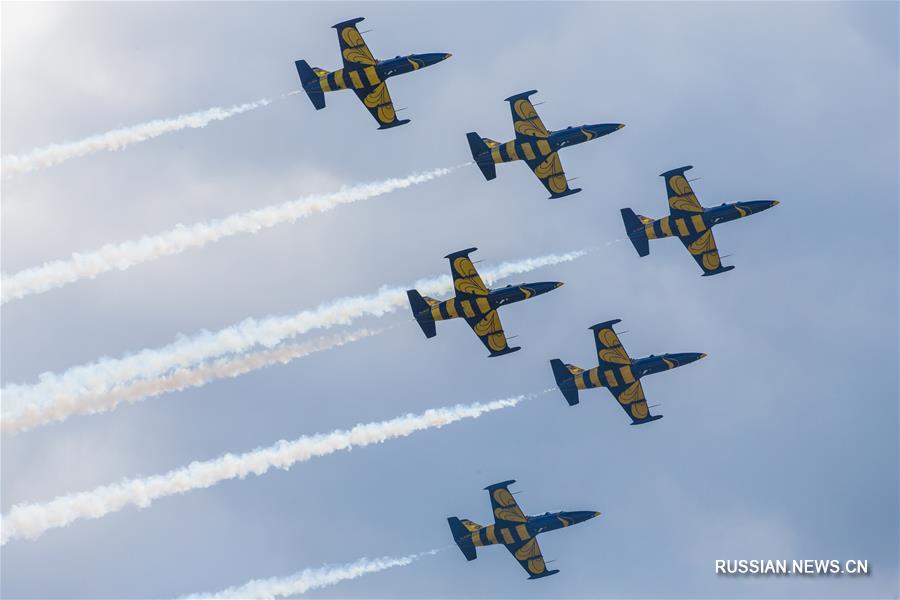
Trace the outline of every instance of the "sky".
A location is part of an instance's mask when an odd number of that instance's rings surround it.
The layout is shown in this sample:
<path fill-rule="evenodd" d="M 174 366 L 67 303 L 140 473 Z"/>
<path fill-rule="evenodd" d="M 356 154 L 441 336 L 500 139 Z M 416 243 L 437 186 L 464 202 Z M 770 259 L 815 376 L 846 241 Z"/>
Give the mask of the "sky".
<path fill-rule="evenodd" d="M 486 485 L 513 478 L 524 511 L 598 510 L 602 517 L 540 538 L 543 554 L 561 574 L 531 582 L 502 548 L 486 548 L 469 564 L 454 546 L 410 564 L 305 594 L 317 598 L 898 597 L 898 519 L 898 5 L 894 3 L 85 3 L 2 3 L 2 156 L 150 120 L 282 95 L 298 89 L 294 59 L 332 70 L 341 65 L 333 24 L 360 15 L 369 47 L 381 59 L 414 52 L 452 52 L 452 59 L 388 83 L 406 126 L 382 132 L 350 92 L 330 94 L 320 112 L 300 93 L 231 119 L 2 180 L 2 272 L 7 275 L 69 254 L 352 184 L 467 162 L 469 130 L 503 142 L 513 136 L 506 96 L 533 88 L 546 126 L 625 122 L 624 130 L 560 154 L 567 173 L 584 192 L 554 202 L 524 165 L 502 165 L 489 183 L 473 164 L 437 180 L 311 217 L 2 304 L 2 385 L 34 383 L 40 374 L 147 349 L 253 317 L 290 314 L 338 298 L 449 272 L 445 253 L 474 246 L 485 264 L 591 247 L 589 256 L 506 281 L 564 281 L 561 289 L 502 311 L 505 329 L 524 350 L 492 360 L 463 322 L 438 323 L 438 336 L 427 341 L 406 310 L 357 324 L 391 328 L 383 334 L 250 374 L 2 438 L 0 512 L 11 507 L 310 434 L 454 404 L 494 400 L 552 388 L 551 357 L 594 367 L 589 325 L 615 318 L 631 357 L 668 352 L 706 352 L 706 360 L 644 379 L 644 392 L 663 420 L 635 428 L 604 390 L 582 393 L 582 404 L 570 408 L 556 391 L 469 421 L 169 498 L 6 544 L 0 550 L 3 598 L 155 598 L 205 592 L 367 556 L 402 556 L 452 545 L 446 516 L 490 522 Z M 658 218 L 667 214 L 662 172 L 688 163 L 701 204 L 777 198 L 777 208 L 715 229 L 719 248 L 734 271 L 707 279 L 675 240 L 653 241 L 650 256 L 640 259 L 624 237 L 619 208 Z M 715 559 L 868 559 L 867 577 L 725 577 L 714 574 Z"/>

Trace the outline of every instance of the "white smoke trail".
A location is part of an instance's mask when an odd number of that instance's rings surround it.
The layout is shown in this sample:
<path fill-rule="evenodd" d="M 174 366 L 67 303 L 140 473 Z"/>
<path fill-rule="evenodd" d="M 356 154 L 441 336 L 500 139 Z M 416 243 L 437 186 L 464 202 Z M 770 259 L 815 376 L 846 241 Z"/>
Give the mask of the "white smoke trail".
<path fill-rule="evenodd" d="M 12 384 L 2 390 L 4 407 L 11 404 L 17 407 L 27 404 L 47 402 L 48 398 L 57 398 L 66 403 L 69 398 L 109 392 L 115 386 L 137 379 L 148 379 L 158 377 L 177 367 L 191 365 L 222 355 L 245 352 L 258 345 L 271 348 L 288 339 L 315 329 L 350 324 L 354 319 L 366 316 L 382 316 L 407 305 L 406 287 L 384 287 L 374 294 L 343 298 L 291 315 L 246 320 L 216 332 L 205 331 L 189 337 L 183 337 L 162 348 L 144 350 L 118 359 L 104 358 L 92 363 L 71 368 L 61 374 L 42 373 L 37 384 Z M 496 267 L 484 269 L 481 274 L 488 285 L 501 278 L 523 273 L 542 267 L 575 260 L 585 255 L 588 251 L 575 251 L 503 263 Z M 449 275 L 417 281 L 414 285 L 422 294 L 445 294 L 453 289 Z"/>
<path fill-rule="evenodd" d="M 213 593 L 196 594 L 186 597 L 191 599 L 229 598 L 240 599 L 270 599 L 301 594 L 307 591 L 331 586 L 346 580 L 400 566 L 406 566 L 423 557 L 436 554 L 439 550 L 435 550 L 395 558 L 385 557 L 374 559 L 363 558 L 352 563 L 338 566 L 328 565 L 318 568 L 309 568 L 287 577 L 280 577 L 252 580 L 243 585 L 229 588 Z"/>
<path fill-rule="evenodd" d="M 330 433 L 307 436 L 291 441 L 282 440 L 271 446 L 236 455 L 230 453 L 213 460 L 192 463 L 164 474 L 125 480 L 89 491 L 60 496 L 44 504 L 15 504 L 6 516 L 0 518 L 0 545 L 19 538 L 33 539 L 50 529 L 66 526 L 79 519 L 95 519 L 129 506 L 148 507 L 155 499 L 213 486 L 222 481 L 254 475 L 262 475 L 272 468 L 288 469 L 296 463 L 356 447 L 362 447 L 409 435 L 418 431 L 441 427 L 465 418 L 476 418 L 486 413 L 515 406 L 532 394 L 488 402 L 432 409 L 418 415 L 410 414 L 390 420 L 357 425 L 349 430 L 336 430 Z"/>
<path fill-rule="evenodd" d="M 120 150 L 130 145 L 183 129 L 205 127 L 211 122 L 224 120 L 236 115 L 269 105 L 272 101 L 268 99 L 261 99 L 256 101 L 233 106 L 229 108 L 215 107 L 167 119 L 159 119 L 90 136 L 78 141 L 61 143 L 35 149 L 25 155 L 7 155 L 2 158 L 2 175 L 5 177 L 52 166 L 70 159 L 84 156 L 102 151 L 111 151 Z"/>
<path fill-rule="evenodd" d="M 124 270 L 145 262 L 199 247 L 226 237 L 246 233 L 252 233 L 283 223 L 291 223 L 317 213 L 329 211 L 341 205 L 368 199 L 448 175 L 459 167 L 439 168 L 399 178 L 392 178 L 382 181 L 343 187 L 335 192 L 312 195 L 275 205 L 231 215 L 225 218 L 202 222 L 186 227 L 180 224 L 168 231 L 117 244 L 108 244 L 96 250 L 84 253 L 73 253 L 69 259 L 52 261 L 5 276 L 0 281 L 0 303 L 21 298 L 115 270 Z"/>
<path fill-rule="evenodd" d="M 234 378 L 252 371 L 280 363 L 284 364 L 310 354 L 331 349 L 381 333 L 384 329 L 362 329 L 300 344 L 284 345 L 271 349 L 233 358 L 222 359 L 192 368 L 178 368 L 169 374 L 148 380 L 141 380 L 125 385 L 119 385 L 106 392 L 97 392 L 72 396 L 58 396 L 38 404 L 28 404 L 3 413 L 0 417 L 0 431 L 9 434 L 26 431 L 54 422 L 61 422 L 74 415 L 96 414 L 112 410 L 123 402 L 133 403 L 148 398 L 193 387 L 203 386 L 212 381 L 223 378 Z M 4 409 L 10 408 L 5 404 Z"/>

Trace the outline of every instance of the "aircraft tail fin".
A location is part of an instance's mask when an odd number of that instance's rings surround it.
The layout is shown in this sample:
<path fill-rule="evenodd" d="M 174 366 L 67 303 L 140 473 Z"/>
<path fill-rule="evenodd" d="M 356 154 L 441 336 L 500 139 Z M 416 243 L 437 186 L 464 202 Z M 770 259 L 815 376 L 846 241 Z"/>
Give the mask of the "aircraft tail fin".
<path fill-rule="evenodd" d="M 490 149 L 484 138 L 480 136 L 475 132 L 468 132 L 467 137 L 473 159 L 481 170 L 486 180 L 493 180 L 496 176 L 496 168 L 490 153 Z"/>
<path fill-rule="evenodd" d="M 468 561 L 475 560 L 477 557 L 476 550 L 471 538 L 471 531 L 461 520 L 456 517 L 449 517 L 448 521 L 454 540 Z M 470 524 L 477 530 L 482 527 L 470 521 L 466 520 L 465 523 Z"/>
<path fill-rule="evenodd" d="M 632 209 L 628 208 L 622 208 L 621 213 L 622 217 L 628 236 L 639 256 L 643 257 L 649 255 L 649 241 L 645 229 L 645 224 L 652 223 L 652 219 L 640 215 L 636 215 Z"/>
<path fill-rule="evenodd" d="M 311 68 L 305 60 L 297 60 L 295 63 L 301 82 L 302 88 L 307 94 L 314 107 L 318 110 L 323 109 L 325 105 L 324 93 L 318 81 L 321 74 L 325 73 L 324 70 Z"/>
<path fill-rule="evenodd" d="M 574 381 L 573 375 L 582 371 L 581 369 L 572 365 L 566 365 L 559 359 L 552 359 L 550 362 L 557 385 L 569 405 L 573 406 L 579 403 L 578 390 Z"/>
<path fill-rule="evenodd" d="M 427 338 L 431 338 L 436 336 L 436 327 L 434 319 L 431 315 L 430 308 L 439 301 L 430 298 L 421 296 L 421 295 L 416 289 L 406 291 L 414 317 Z"/>

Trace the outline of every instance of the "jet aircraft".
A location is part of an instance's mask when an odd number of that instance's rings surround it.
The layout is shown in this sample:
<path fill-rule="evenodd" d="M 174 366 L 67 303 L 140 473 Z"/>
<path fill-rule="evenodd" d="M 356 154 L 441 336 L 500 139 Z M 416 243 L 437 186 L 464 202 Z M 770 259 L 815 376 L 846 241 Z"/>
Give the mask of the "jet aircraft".
<path fill-rule="evenodd" d="M 579 403 L 578 390 L 607 387 L 632 420 L 632 425 L 648 423 L 660 419 L 663 415 L 651 415 L 640 380 L 644 376 L 683 366 L 705 357 L 704 353 L 683 353 L 655 355 L 632 360 L 624 349 L 613 327 L 621 319 L 616 319 L 591 326 L 598 355 L 599 366 L 586 370 L 571 364 L 564 364 L 560 359 L 554 359 L 550 362 L 557 385 L 571 407 Z"/>
<path fill-rule="evenodd" d="M 451 54 L 441 53 L 414 54 L 376 61 L 355 24 L 365 19 L 359 17 L 332 26 L 337 30 L 343 62 L 343 68 L 330 72 L 317 67 L 312 67 L 304 60 L 294 61 L 304 90 L 317 110 L 325 107 L 324 93 L 344 89 L 352 89 L 379 124 L 379 129 L 387 129 L 408 123 L 410 119 L 398 120 L 386 83 L 388 78 L 424 68 L 449 58 Z"/>
<path fill-rule="evenodd" d="M 540 534 L 580 523 L 601 515 L 593 511 L 563 511 L 527 517 L 520 508 L 508 488 L 516 480 L 510 480 L 485 487 L 489 494 L 494 515 L 494 525 L 482 526 L 472 521 L 455 517 L 447 518 L 455 542 L 469 561 L 476 559 L 476 547 L 497 544 L 503 544 L 529 574 L 529 579 L 535 579 L 555 574 L 560 570 L 547 570 L 536 536 Z"/>
<path fill-rule="evenodd" d="M 444 301 L 422 296 L 416 289 L 408 290 L 407 294 L 412 311 L 427 339 L 436 336 L 436 321 L 458 318 L 463 317 L 489 351 L 492 358 L 520 350 L 520 347 L 509 347 L 497 310 L 502 306 L 537 296 L 562 286 L 562 282 L 542 282 L 508 286 L 492 290 L 485 285 L 468 255 L 478 248 L 471 248 L 449 254 L 445 258 L 449 259 L 456 297 Z"/>
<path fill-rule="evenodd" d="M 649 240 L 673 236 L 679 239 L 701 268 L 705 277 L 726 272 L 735 267 L 722 265 L 712 229 L 714 225 L 745 217 L 768 209 L 780 203 L 774 200 L 747 201 L 725 204 L 712 208 L 704 208 L 698 201 L 684 173 L 693 167 L 689 165 L 660 174 L 665 179 L 670 215 L 657 220 L 636 214 L 629 208 L 620 209 L 628 236 L 640 257 L 648 256 L 649 252 Z"/>
<path fill-rule="evenodd" d="M 502 144 L 488 138 L 483 138 L 473 131 L 467 134 L 473 158 L 487 180 L 496 178 L 496 164 L 521 160 L 525 162 L 551 194 L 550 199 L 559 198 L 579 192 L 580 188 L 570 189 L 557 152 L 566 147 L 595 139 L 621 129 L 624 124 L 602 124 L 571 126 L 561 130 L 549 131 L 542 122 L 529 98 L 538 90 L 531 90 L 507 98 L 511 109 L 516 139 Z"/>

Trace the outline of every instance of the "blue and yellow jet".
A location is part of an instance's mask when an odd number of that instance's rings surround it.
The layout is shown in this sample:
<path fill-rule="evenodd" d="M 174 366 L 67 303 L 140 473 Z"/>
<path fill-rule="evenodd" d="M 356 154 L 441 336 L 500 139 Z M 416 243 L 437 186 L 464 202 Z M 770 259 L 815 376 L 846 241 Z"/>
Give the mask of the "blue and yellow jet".
<path fill-rule="evenodd" d="M 602 387 L 607 387 L 632 420 L 632 425 L 642 424 L 661 419 L 662 415 L 651 415 L 640 380 L 644 376 L 683 366 L 705 357 L 704 353 L 683 353 L 655 355 L 632 360 L 624 349 L 613 327 L 621 319 L 616 319 L 591 326 L 598 355 L 599 366 L 586 370 L 571 364 L 564 364 L 560 359 L 554 359 L 550 362 L 557 385 L 571 407 L 579 403 L 578 390 Z"/>
<path fill-rule="evenodd" d="M 352 89 L 379 124 L 379 129 L 387 129 L 408 123 L 410 119 L 398 120 L 386 83 L 388 78 L 424 68 L 449 58 L 451 54 L 441 53 L 414 54 L 376 61 L 356 26 L 364 18 L 355 18 L 332 26 L 337 30 L 343 62 L 343 68 L 330 72 L 317 67 L 312 67 L 304 60 L 294 61 L 304 90 L 317 110 L 325 107 L 324 92 Z"/>
<path fill-rule="evenodd" d="M 494 524 L 485 527 L 466 519 L 447 518 L 455 542 L 469 561 L 476 559 L 476 547 L 497 544 L 503 544 L 529 575 L 529 579 L 535 579 L 555 574 L 560 570 L 547 570 L 536 536 L 540 534 L 580 523 L 601 515 L 594 511 L 563 511 L 552 513 L 548 512 L 537 516 L 526 516 L 520 508 L 508 488 L 516 480 L 509 480 L 486 487 L 490 497 L 494 516 Z"/>
<path fill-rule="evenodd" d="M 550 132 L 542 122 L 529 97 L 538 91 L 532 90 L 506 98 L 510 104 L 516 139 L 502 144 L 491 139 L 482 137 L 471 131 L 467 136 L 473 158 L 487 180 L 496 178 L 496 164 L 524 160 L 550 193 L 550 199 L 559 198 L 579 192 L 580 188 L 570 189 L 558 155 L 558 150 L 604 136 L 623 128 L 624 124 L 605 124 L 583 125 Z"/>
<path fill-rule="evenodd" d="M 627 233 L 640 257 L 649 255 L 649 240 L 673 236 L 679 239 L 701 268 L 704 277 L 730 271 L 735 267 L 722 265 L 712 229 L 714 225 L 745 217 L 768 209 L 780 203 L 774 200 L 748 201 L 725 204 L 712 208 L 704 208 L 697 199 L 684 173 L 693 167 L 689 165 L 662 173 L 665 181 L 670 211 L 670 216 L 655 220 L 635 213 L 629 208 L 620 209 Z"/>
<path fill-rule="evenodd" d="M 436 321 L 463 317 L 488 350 L 492 358 L 517 351 L 521 347 L 509 347 L 497 310 L 503 306 L 540 295 L 562 286 L 562 282 L 541 282 L 517 285 L 491 290 L 485 285 L 468 255 L 478 248 L 470 248 L 444 256 L 450 261 L 455 297 L 444 301 L 422 296 L 416 289 L 406 291 L 414 317 L 428 339 L 436 336 Z"/>

